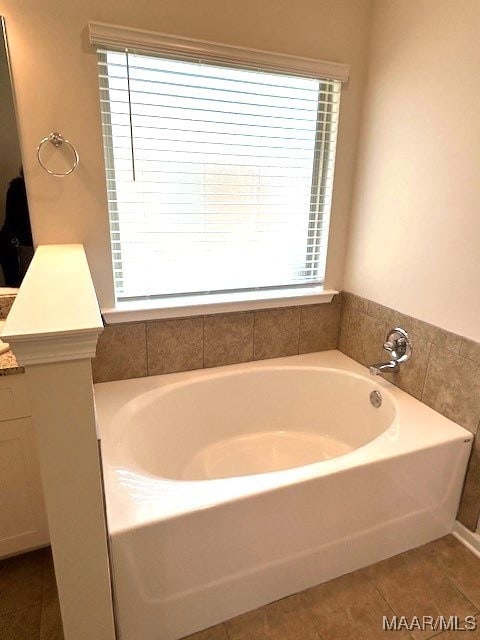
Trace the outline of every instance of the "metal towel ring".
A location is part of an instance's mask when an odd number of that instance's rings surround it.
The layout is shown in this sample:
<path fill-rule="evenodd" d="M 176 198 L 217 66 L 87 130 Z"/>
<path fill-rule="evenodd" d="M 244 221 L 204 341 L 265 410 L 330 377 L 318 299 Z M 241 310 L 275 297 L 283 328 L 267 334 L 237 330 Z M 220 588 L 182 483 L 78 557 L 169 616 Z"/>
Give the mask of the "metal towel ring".
<path fill-rule="evenodd" d="M 78 165 L 80 160 L 78 152 L 70 141 L 64 138 L 62 134 L 58 132 L 52 132 L 41 140 L 37 148 L 37 158 L 42 168 L 49 174 L 55 177 L 64 177 L 72 173 Z M 47 168 L 41 158 L 41 150 L 44 144 L 50 141 L 58 149 L 63 143 L 70 147 L 74 155 L 74 161 L 72 167 L 67 171 L 63 173 L 57 173 Z"/>

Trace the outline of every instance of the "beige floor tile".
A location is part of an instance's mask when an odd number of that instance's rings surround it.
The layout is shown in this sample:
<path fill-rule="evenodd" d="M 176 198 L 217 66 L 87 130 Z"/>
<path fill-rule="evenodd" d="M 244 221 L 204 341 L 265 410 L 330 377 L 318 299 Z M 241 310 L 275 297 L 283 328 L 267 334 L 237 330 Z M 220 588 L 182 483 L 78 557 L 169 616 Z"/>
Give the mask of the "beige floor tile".
<path fill-rule="evenodd" d="M 40 605 L 29 607 L 1 616 L 0 617 L 0 636 L 1 640 L 37 640 L 39 632 L 40 622 Z"/>
<path fill-rule="evenodd" d="M 5 559 L 0 562 L 0 615 L 18 610 L 41 603 L 43 583 L 45 552 L 41 550 Z"/>
<path fill-rule="evenodd" d="M 475 607 L 477 611 L 480 610 L 480 559 L 472 553 L 453 536 L 450 535 L 439 539 L 424 546 L 423 548 L 454 584 Z"/>
<path fill-rule="evenodd" d="M 356 571 L 303 592 L 302 596 L 315 621 L 322 640 L 374 640 L 392 637 L 392 632 L 383 629 L 383 616 L 387 616 L 390 621 L 393 612 L 364 571 Z M 401 639 L 410 638 L 409 634 L 404 631 L 395 632 L 395 638 Z"/>
<path fill-rule="evenodd" d="M 406 616 L 409 620 L 414 616 L 447 616 L 456 615 L 461 617 L 477 613 L 476 609 L 448 578 L 438 565 L 423 548 L 412 550 L 371 566 L 367 570 L 368 575 L 374 580 L 378 588 L 397 616 Z M 416 630 L 411 632 L 414 638 L 428 638 L 434 636 L 436 632 L 432 630 L 420 631 Z"/>
<path fill-rule="evenodd" d="M 220 624 L 210 628 L 191 635 L 183 640 L 228 640 L 228 637 L 225 628 L 223 624 Z"/>
<path fill-rule="evenodd" d="M 310 615 L 304 602 L 298 594 L 276 602 L 234 618 L 224 623 L 227 631 L 229 640 L 320 640 L 319 635 L 315 627 L 314 620 Z"/>
<path fill-rule="evenodd" d="M 480 561 L 451 535 L 429 544 L 323 584 L 240 616 L 190 636 L 186 640 L 378 640 L 435 637 L 436 640 L 452 640 L 456 638 L 480 640 L 480 620 L 476 603 L 480 601 Z M 24 607 L 0 615 L 0 640 L 64 640 L 54 573 L 50 550 L 27 554 L 0 562 L 0 594 L 3 607 L 13 602 Z M 414 616 L 458 616 L 462 619 L 469 615 L 476 615 L 478 620 L 477 631 L 412 632 L 383 630 L 382 625 L 384 615 L 390 620 L 394 614 L 410 619 Z M 23 603 L 38 600 L 33 606 Z"/>
<path fill-rule="evenodd" d="M 42 604 L 39 640 L 64 640 L 63 628 L 62 623 L 59 603 L 58 598 L 54 598 L 48 601 L 44 600 Z"/>
<path fill-rule="evenodd" d="M 43 600 L 48 602 L 58 599 L 58 593 L 51 549 L 49 548 L 45 550 L 44 586 L 43 587 Z"/>
<path fill-rule="evenodd" d="M 477 616 L 475 619 L 476 629 L 465 631 L 456 630 L 446 631 L 441 632 L 439 635 L 435 636 L 435 640 L 461 640 L 459 639 L 468 640 L 480 640 L 480 617 Z"/>
<path fill-rule="evenodd" d="M 39 640 L 64 640 L 63 628 L 62 623 L 55 575 L 52 555 L 50 549 L 46 550 L 42 607 Z"/>

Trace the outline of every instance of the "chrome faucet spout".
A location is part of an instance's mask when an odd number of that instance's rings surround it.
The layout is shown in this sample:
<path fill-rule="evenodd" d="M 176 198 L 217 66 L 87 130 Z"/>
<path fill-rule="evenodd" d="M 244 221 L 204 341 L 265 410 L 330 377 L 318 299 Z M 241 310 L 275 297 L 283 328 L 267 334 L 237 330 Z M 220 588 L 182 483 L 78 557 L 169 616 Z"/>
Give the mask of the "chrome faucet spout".
<path fill-rule="evenodd" d="M 369 370 L 371 375 L 378 375 L 383 372 L 390 373 L 395 373 L 399 371 L 400 367 L 397 361 L 392 360 L 386 363 L 378 363 L 370 366 Z"/>

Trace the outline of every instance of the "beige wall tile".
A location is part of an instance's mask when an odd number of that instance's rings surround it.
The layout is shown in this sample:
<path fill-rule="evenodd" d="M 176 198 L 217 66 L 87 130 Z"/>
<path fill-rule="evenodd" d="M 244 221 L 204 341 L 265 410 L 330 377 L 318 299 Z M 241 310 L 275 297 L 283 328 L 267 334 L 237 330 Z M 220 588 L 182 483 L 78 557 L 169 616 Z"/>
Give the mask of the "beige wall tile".
<path fill-rule="evenodd" d="M 382 361 L 384 355 L 383 346 L 386 336 L 387 325 L 382 321 L 372 317 L 362 312 L 352 309 L 350 312 L 350 318 L 349 322 L 345 348 L 345 354 L 366 366 Z"/>
<path fill-rule="evenodd" d="M 204 367 L 211 367 L 250 361 L 253 360 L 253 339 L 254 313 L 236 313 L 234 314 L 205 316 L 204 321 Z"/>
<path fill-rule="evenodd" d="M 423 321 L 401 313 L 396 311 L 394 318 L 394 326 L 402 328 L 409 334 L 414 334 L 419 338 L 426 341 L 431 342 L 434 328 L 433 326 Z"/>
<path fill-rule="evenodd" d="M 472 531 L 475 531 L 480 515 L 480 437 L 477 432 L 473 445 L 472 453 L 470 458 L 466 475 L 464 488 L 457 517 L 461 523 Z M 479 588 L 479 596 L 480 594 L 480 586 Z"/>
<path fill-rule="evenodd" d="M 341 352 L 346 354 L 347 344 L 348 337 L 350 329 L 351 313 L 351 309 L 346 303 L 345 296 L 342 292 L 340 318 L 339 333 L 337 347 Z"/>
<path fill-rule="evenodd" d="M 300 307 L 295 307 L 291 308 L 275 309 L 255 311 L 254 342 L 254 359 L 257 360 L 298 354 L 299 342 L 300 316 Z"/>
<path fill-rule="evenodd" d="M 361 297 L 356 295 L 349 292 L 343 291 L 342 294 L 343 303 L 347 310 L 354 309 L 367 313 L 368 309 L 369 301 Z"/>
<path fill-rule="evenodd" d="M 128 323 L 107 325 L 98 340 L 96 356 L 92 361 L 93 382 L 101 382 L 147 376 L 146 340 L 145 323 Z"/>
<path fill-rule="evenodd" d="M 392 374 L 383 374 L 383 377 L 418 399 L 421 399 L 422 394 L 425 382 L 425 378 L 428 365 L 431 343 L 424 340 L 412 333 L 409 334 L 412 344 L 412 357 L 405 363 L 401 364 L 399 372 Z M 385 360 L 388 360 L 389 354 L 384 351 Z"/>
<path fill-rule="evenodd" d="M 368 314 L 389 324 L 391 328 L 400 327 L 409 333 L 413 333 L 419 338 L 443 348 L 459 354 L 462 337 L 423 321 L 399 312 L 395 310 L 372 301 L 368 301 Z"/>
<path fill-rule="evenodd" d="M 367 311 L 369 315 L 390 325 L 393 327 L 396 326 L 397 319 L 396 318 L 397 312 L 390 308 L 372 301 L 368 301 Z"/>
<path fill-rule="evenodd" d="M 350 314 L 347 312 L 342 312 L 341 317 L 339 329 L 339 334 L 338 338 L 337 349 L 343 353 L 346 354 L 348 334 L 349 332 Z"/>
<path fill-rule="evenodd" d="M 203 368 L 203 317 L 195 317 L 151 322 L 147 323 L 148 374 L 153 375 Z"/>
<path fill-rule="evenodd" d="M 480 365 L 459 355 L 432 345 L 424 390 L 421 400 L 437 411 L 466 428 L 475 434 L 480 418 Z"/>
<path fill-rule="evenodd" d="M 403 329 L 408 333 L 414 334 L 421 339 L 430 342 L 433 334 L 434 327 L 427 323 L 402 313 L 393 309 L 388 308 L 373 302 L 369 302 L 369 314 L 380 319 L 385 321 L 389 329 L 399 327 Z"/>
<path fill-rule="evenodd" d="M 445 330 L 438 327 L 432 326 L 432 335 L 431 340 L 433 344 L 444 349 L 451 351 L 455 353 L 460 353 L 461 346 L 462 342 L 462 337 Z"/>
<path fill-rule="evenodd" d="M 330 304 L 326 304 L 312 305 L 301 308 L 299 347 L 299 353 L 305 353 L 328 350 L 337 348 L 340 324 L 341 304 L 334 299 Z"/>
<path fill-rule="evenodd" d="M 460 349 L 460 355 L 461 355 L 474 361 L 480 363 L 480 343 L 470 340 L 466 338 L 462 338 L 462 343 Z"/>

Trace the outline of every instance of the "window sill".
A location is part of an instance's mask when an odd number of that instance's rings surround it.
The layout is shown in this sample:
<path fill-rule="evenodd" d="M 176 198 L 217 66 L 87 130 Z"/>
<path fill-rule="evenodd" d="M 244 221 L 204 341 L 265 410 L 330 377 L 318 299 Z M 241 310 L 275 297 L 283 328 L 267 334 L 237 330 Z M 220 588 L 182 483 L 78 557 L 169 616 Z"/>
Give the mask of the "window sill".
<path fill-rule="evenodd" d="M 236 312 L 273 308 L 329 303 L 339 291 L 333 290 L 326 290 L 318 286 L 301 289 L 278 289 L 267 291 L 225 293 L 219 294 L 204 294 L 165 299 L 141 300 L 118 302 L 114 308 L 102 309 L 103 318 L 107 324 L 111 324 L 162 319 Z"/>

